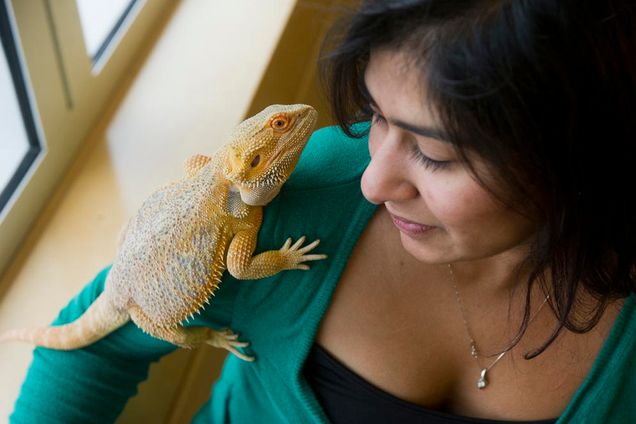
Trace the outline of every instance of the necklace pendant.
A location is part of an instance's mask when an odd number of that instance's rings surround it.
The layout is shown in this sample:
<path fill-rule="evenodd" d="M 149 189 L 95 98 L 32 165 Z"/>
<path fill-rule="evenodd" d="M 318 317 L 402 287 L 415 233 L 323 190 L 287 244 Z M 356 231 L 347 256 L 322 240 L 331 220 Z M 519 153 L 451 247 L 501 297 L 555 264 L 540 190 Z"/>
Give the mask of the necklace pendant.
<path fill-rule="evenodd" d="M 488 384 L 487 375 L 487 369 L 482 369 L 480 375 L 480 377 L 477 383 L 477 386 L 479 390 L 486 388 Z"/>

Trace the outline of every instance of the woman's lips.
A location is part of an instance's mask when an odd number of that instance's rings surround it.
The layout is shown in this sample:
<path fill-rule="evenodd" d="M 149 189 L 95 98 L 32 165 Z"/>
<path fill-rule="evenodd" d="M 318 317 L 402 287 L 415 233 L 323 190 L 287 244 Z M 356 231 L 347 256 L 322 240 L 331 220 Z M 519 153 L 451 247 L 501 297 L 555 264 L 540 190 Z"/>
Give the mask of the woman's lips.
<path fill-rule="evenodd" d="M 435 228 L 435 227 L 416 223 L 405 219 L 390 213 L 393 224 L 401 231 L 409 235 L 414 236 L 422 234 L 431 230 Z"/>

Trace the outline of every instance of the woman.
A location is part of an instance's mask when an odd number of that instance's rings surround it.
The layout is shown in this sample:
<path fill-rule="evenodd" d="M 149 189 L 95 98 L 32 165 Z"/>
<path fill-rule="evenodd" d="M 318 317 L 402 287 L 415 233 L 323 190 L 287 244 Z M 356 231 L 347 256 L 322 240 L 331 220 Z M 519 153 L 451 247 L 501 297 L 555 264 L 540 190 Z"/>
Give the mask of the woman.
<path fill-rule="evenodd" d="M 335 115 L 345 133 L 333 128 L 318 131 L 308 145 L 293 177 L 266 211 L 257 250 L 278 247 L 288 235 L 322 239 L 320 251 L 330 258 L 312 266 L 310 272 L 290 271 L 262 281 L 238 282 L 227 276 L 211 307 L 198 320 L 200 324 L 236 328 L 259 360 L 250 364 L 230 356 L 208 402 L 196 422 L 489 422 L 497 421 L 628 422 L 636 420 L 636 365 L 636 310 L 634 302 L 635 237 L 629 166 L 636 126 L 630 116 L 636 103 L 636 10 L 628 1 L 406 1 L 366 1 L 349 21 L 344 35 L 326 61 Z M 151 362 L 173 348 L 128 326 L 85 350 L 66 353 L 38 350 L 16 408 L 15 422 L 43 413 L 66 422 L 115 417 Z M 60 322 L 74 319 L 100 292 L 106 270 L 61 315 Z M 52 407 L 44 404 L 45 393 L 56 387 L 61 400 Z M 47 361 L 78 371 L 70 376 L 57 375 Z M 91 396 L 67 395 L 71 387 Z"/>

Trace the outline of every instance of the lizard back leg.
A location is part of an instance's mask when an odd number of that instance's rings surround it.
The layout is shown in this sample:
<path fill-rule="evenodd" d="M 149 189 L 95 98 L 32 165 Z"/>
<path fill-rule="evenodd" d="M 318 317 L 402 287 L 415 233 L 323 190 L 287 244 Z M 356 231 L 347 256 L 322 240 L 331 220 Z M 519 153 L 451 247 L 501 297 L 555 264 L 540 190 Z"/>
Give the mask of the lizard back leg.
<path fill-rule="evenodd" d="M 152 336 L 163 340 L 184 348 L 195 348 L 203 344 L 208 344 L 215 347 L 225 349 L 245 361 L 253 361 L 254 357 L 248 356 L 238 351 L 236 348 L 247 347 L 250 343 L 238 341 L 238 335 L 228 329 L 216 330 L 208 327 L 200 326 L 184 327 L 180 325 L 164 327 L 153 323 L 146 315 L 139 306 L 134 306 L 129 309 L 131 320 L 144 331 Z"/>
<path fill-rule="evenodd" d="M 237 348 L 242 347 L 247 347 L 250 343 L 238 341 L 238 334 L 236 334 L 229 329 L 215 330 L 211 328 L 202 326 L 198 326 L 186 327 L 179 326 L 166 330 L 164 334 L 167 336 L 165 340 L 185 348 L 192 348 L 200 346 L 202 344 L 207 344 L 219 348 L 225 349 L 241 359 L 247 361 L 253 361 L 254 357 L 248 356 L 238 351 Z"/>

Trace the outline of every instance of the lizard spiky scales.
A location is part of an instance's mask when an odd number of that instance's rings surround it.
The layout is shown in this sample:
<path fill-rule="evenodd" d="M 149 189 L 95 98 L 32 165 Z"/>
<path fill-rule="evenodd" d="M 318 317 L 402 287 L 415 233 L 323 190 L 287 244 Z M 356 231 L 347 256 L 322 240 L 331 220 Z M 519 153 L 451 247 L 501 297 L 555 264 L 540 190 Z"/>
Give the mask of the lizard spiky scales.
<path fill-rule="evenodd" d="M 307 269 L 306 261 L 325 259 L 325 255 L 307 254 L 319 244 L 317 240 L 303 247 L 304 236 L 293 244 L 289 239 L 281 249 L 253 255 L 262 218 L 262 207 L 274 198 L 293 170 L 315 124 L 317 115 L 314 109 L 305 105 L 273 105 L 237 126 L 228 144 L 212 157 L 195 155 L 186 162 L 186 177 L 161 188 L 148 197 L 126 228 L 102 293 L 90 308 L 75 322 L 62 326 L 28 330 L 12 330 L 0 336 L 0 341 L 23 340 L 42 346 L 58 349 L 76 349 L 92 343 L 132 320 L 146 333 L 184 347 L 193 347 L 202 343 L 225 348 L 244 360 L 253 360 L 236 349 L 247 345 L 228 329 L 219 331 L 203 327 L 183 327 L 183 323 L 201 311 L 211 300 L 225 270 L 240 279 L 264 278 L 286 269 Z"/>

